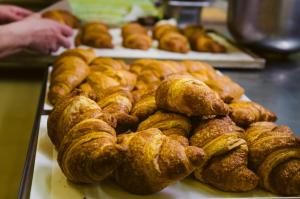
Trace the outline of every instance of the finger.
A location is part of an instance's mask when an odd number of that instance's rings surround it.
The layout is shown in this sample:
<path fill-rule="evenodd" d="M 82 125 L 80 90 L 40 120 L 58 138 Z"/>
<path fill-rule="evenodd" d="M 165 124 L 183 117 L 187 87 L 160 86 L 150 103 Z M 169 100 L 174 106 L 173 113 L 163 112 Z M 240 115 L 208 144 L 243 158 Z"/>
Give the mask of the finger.
<path fill-rule="evenodd" d="M 14 9 L 15 13 L 16 13 L 21 16 L 26 17 L 33 14 L 33 13 L 35 13 L 30 10 L 24 8 L 18 7 L 17 7 Z"/>
<path fill-rule="evenodd" d="M 68 37 L 73 35 L 73 31 L 71 27 L 67 26 L 68 25 L 59 24 L 60 31 L 61 31 L 64 36 Z"/>
<path fill-rule="evenodd" d="M 50 48 L 50 53 L 55 52 L 60 48 L 58 47 L 60 47 L 58 43 L 54 42 L 53 42 Z"/>
<path fill-rule="evenodd" d="M 23 19 L 25 17 L 20 16 L 15 13 L 9 13 L 8 17 L 6 17 L 10 19 L 10 21 L 18 21 Z"/>
<path fill-rule="evenodd" d="M 71 42 L 67 39 L 69 38 L 67 38 L 62 35 L 58 35 L 58 41 L 59 45 L 60 45 L 66 48 L 70 48 L 71 46 Z"/>

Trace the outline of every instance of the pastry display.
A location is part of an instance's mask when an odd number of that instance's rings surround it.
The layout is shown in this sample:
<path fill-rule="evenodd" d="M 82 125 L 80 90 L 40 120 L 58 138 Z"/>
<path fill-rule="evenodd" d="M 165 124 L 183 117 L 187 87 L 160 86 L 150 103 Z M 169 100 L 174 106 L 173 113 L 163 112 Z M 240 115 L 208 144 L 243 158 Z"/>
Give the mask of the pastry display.
<path fill-rule="evenodd" d="M 97 48 L 113 48 L 112 37 L 110 33 L 109 32 L 108 27 L 104 24 L 100 22 L 89 22 L 82 27 L 79 32 L 75 39 L 75 45 L 78 46 L 82 44 L 92 47 Z"/>
<path fill-rule="evenodd" d="M 138 49 L 143 50 L 148 50 L 150 47 L 151 49 L 152 41 L 152 40 L 148 33 L 147 29 L 137 23 L 131 23 L 124 25 L 122 28 L 122 45 L 126 48 Z"/>
<path fill-rule="evenodd" d="M 218 190 L 237 193 L 250 191 L 259 187 L 274 194 L 295 196 L 300 194 L 300 141 L 288 127 L 274 124 L 277 115 L 255 102 L 240 100 L 245 91 L 241 86 L 228 77 L 218 72 L 209 64 L 196 61 L 178 61 L 147 59 L 136 60 L 129 65 L 122 60 L 95 56 L 91 49 L 72 49 L 61 54 L 54 63 L 48 96 L 54 107 L 48 118 L 48 134 L 58 153 L 58 163 L 67 179 L 75 183 L 97 183 L 111 177 L 123 189 L 134 194 L 150 194 L 158 192 L 191 174 L 196 183 L 204 183 Z M 156 32 L 156 37 L 162 37 L 173 30 L 169 27 Z M 130 35 L 133 31 L 125 26 L 123 34 Z M 184 34 L 190 34 L 191 29 L 186 29 Z M 137 28 L 137 32 L 144 34 L 142 29 Z"/>
<path fill-rule="evenodd" d="M 78 18 L 73 15 L 69 12 L 65 10 L 50 10 L 43 13 L 42 12 L 42 17 L 45 18 L 46 18 L 59 22 L 59 23 L 67 25 L 73 28 L 78 28 L 80 27 L 80 23 Z"/>

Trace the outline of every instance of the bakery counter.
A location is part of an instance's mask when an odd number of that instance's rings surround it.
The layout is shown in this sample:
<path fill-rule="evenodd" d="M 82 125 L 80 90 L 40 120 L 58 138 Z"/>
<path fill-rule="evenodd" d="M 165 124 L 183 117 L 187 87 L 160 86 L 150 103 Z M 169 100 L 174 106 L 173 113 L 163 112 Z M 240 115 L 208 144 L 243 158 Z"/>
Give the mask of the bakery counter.
<path fill-rule="evenodd" d="M 227 70 L 223 72 L 239 83 L 245 88 L 247 96 L 257 102 L 260 103 L 269 108 L 277 114 L 278 118 L 277 124 L 284 124 L 290 126 L 298 136 L 300 133 L 300 91 L 299 87 L 300 83 L 300 55 L 296 55 L 289 59 L 285 60 L 268 61 L 265 70 Z"/>

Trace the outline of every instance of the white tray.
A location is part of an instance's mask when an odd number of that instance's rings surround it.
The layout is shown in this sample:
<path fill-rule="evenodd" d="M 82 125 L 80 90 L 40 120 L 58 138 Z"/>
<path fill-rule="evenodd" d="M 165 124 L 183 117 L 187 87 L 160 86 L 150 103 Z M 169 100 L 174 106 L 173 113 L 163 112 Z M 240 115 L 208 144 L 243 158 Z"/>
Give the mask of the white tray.
<path fill-rule="evenodd" d="M 141 198 L 148 199 L 163 199 L 161 198 L 170 199 L 196 199 L 210 197 L 216 198 L 229 197 L 238 197 L 242 198 L 253 197 L 275 197 L 275 195 L 264 191 L 258 188 L 250 192 L 244 193 L 232 193 L 219 191 L 212 187 L 201 183 L 195 180 L 191 176 L 170 186 L 158 193 L 145 196 L 134 195 L 127 192 L 120 188 L 116 183 L 111 180 L 106 180 L 98 184 L 90 185 L 82 185 L 74 184 L 66 180 L 57 163 L 57 153 L 47 134 L 47 122 L 48 116 L 45 115 L 41 117 L 38 137 L 38 141 L 31 189 L 30 196 L 31 199 L 63 199 L 68 198 L 77 199 L 81 199 L 85 198 L 90 199 L 108 199 L 117 198 L 128 199 L 126 198 L 135 199 Z"/>

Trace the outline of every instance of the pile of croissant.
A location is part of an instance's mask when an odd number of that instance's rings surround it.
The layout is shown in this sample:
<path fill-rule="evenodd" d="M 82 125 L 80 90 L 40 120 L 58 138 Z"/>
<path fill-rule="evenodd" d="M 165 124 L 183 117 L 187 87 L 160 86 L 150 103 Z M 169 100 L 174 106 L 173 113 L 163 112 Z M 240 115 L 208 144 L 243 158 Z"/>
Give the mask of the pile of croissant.
<path fill-rule="evenodd" d="M 289 127 L 275 124 L 276 116 L 273 112 L 255 102 L 239 100 L 245 91 L 227 76 L 219 74 L 211 65 L 202 62 L 188 61 L 179 62 L 144 59 L 133 62 L 130 66 L 121 60 L 97 57 L 91 49 L 72 49 L 61 54 L 54 63 L 48 97 L 54 108 L 48 119 L 48 135 L 58 151 L 58 163 L 67 179 L 75 183 L 97 183 L 107 178 L 111 178 L 124 189 L 133 194 L 149 194 L 158 192 L 170 185 L 192 174 L 195 180 L 208 184 L 220 190 L 232 192 L 245 192 L 260 187 L 275 194 L 292 196 L 300 194 L 300 142 Z"/>

